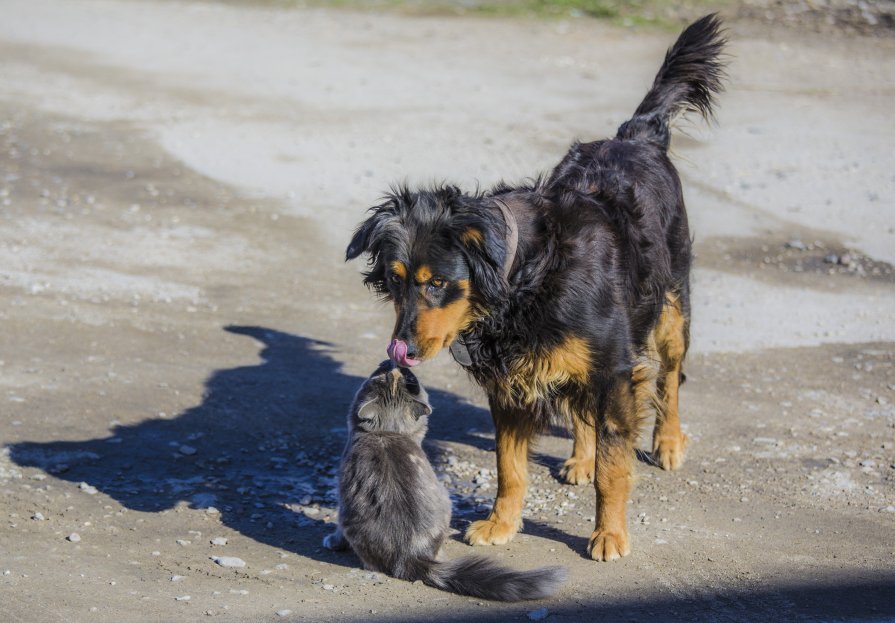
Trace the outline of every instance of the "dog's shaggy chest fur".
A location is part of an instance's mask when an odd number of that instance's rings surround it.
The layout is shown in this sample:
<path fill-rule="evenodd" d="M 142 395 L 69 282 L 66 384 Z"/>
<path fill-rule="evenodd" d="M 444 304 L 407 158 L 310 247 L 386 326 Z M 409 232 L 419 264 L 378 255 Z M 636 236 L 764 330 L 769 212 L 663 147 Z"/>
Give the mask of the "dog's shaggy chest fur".
<path fill-rule="evenodd" d="M 571 483 L 594 481 L 597 488 L 597 526 L 588 549 L 593 557 L 604 561 L 629 553 L 624 507 L 630 487 L 630 463 L 639 426 L 646 414 L 655 412 L 654 459 L 667 470 L 681 465 L 686 438 L 680 430 L 677 408 L 683 361 L 689 342 L 691 241 L 679 176 L 667 155 L 672 117 L 689 110 L 710 118 L 714 94 L 721 90 L 723 37 L 717 17 L 709 15 L 687 28 L 668 52 L 653 85 L 631 119 L 622 125 L 613 139 L 574 144 L 550 174 L 524 186 L 498 186 L 487 193 L 467 194 L 449 185 L 423 190 L 396 189 L 359 227 L 346 253 L 349 260 L 367 251 L 371 264 L 364 281 L 396 306 L 393 340 L 414 363 L 428 359 L 459 338 L 468 352 L 467 370 L 487 391 L 497 434 L 498 496 L 490 518 L 472 525 L 466 537 L 472 543 L 500 543 L 510 539 L 520 525 L 528 443 L 550 420 L 563 419 L 575 428 L 575 447 L 562 472 Z"/>

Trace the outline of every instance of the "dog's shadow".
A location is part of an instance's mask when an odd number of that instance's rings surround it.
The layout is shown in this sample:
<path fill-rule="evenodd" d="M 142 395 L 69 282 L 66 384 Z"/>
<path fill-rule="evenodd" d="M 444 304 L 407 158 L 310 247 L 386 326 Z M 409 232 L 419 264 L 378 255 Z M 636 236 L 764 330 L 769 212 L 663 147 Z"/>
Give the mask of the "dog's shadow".
<path fill-rule="evenodd" d="M 136 424 L 116 426 L 109 436 L 81 441 L 23 442 L 9 446 L 10 458 L 20 466 L 38 467 L 60 479 L 90 485 L 129 509 L 157 513 L 182 504 L 218 516 L 223 524 L 252 539 L 314 559 L 354 566 L 356 561 L 321 547 L 322 537 L 330 531 L 337 499 L 336 476 L 339 458 L 345 439 L 345 420 L 350 401 L 364 378 L 344 373 L 329 352 L 329 343 L 261 327 L 229 326 L 225 331 L 255 339 L 263 345 L 260 364 L 219 370 L 208 379 L 203 402 L 170 419 L 152 418 Z M 437 439 L 479 444 L 466 430 L 490 426 L 490 414 L 450 393 L 433 389 L 428 392 L 437 410 Z"/>

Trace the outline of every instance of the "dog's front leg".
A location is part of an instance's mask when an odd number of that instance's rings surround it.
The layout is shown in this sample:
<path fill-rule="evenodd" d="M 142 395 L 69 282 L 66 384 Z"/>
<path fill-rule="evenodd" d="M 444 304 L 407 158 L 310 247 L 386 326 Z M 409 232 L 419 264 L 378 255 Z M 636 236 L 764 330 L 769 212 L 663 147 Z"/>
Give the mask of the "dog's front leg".
<path fill-rule="evenodd" d="M 473 545 L 504 544 L 511 540 L 522 526 L 522 509 L 527 486 L 528 456 L 529 443 L 533 433 L 527 422 L 530 418 L 500 406 L 496 400 L 491 399 L 491 413 L 495 424 L 498 479 L 498 492 L 492 511 L 487 519 L 477 521 L 471 524 L 465 535 L 466 541 Z"/>
<path fill-rule="evenodd" d="M 596 501 L 596 527 L 589 541 L 588 552 L 594 560 L 608 561 L 630 554 L 630 541 L 626 521 L 626 505 L 631 491 L 633 446 L 638 432 L 636 405 L 633 390 L 629 381 L 618 381 L 609 391 L 609 398 L 605 412 L 597 416 L 595 475 Z"/>

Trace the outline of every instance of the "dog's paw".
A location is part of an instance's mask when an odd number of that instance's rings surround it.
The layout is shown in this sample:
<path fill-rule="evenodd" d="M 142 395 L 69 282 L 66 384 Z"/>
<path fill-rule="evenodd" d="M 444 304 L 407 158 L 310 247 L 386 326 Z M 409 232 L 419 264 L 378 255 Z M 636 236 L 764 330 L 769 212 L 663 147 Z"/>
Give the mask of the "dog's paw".
<path fill-rule="evenodd" d="M 465 541 L 471 545 L 502 545 L 508 543 L 515 535 L 518 531 L 521 523 L 502 522 L 490 518 L 474 522 L 470 525 L 465 534 Z"/>
<path fill-rule="evenodd" d="M 337 531 L 324 537 L 322 546 L 331 551 L 339 551 L 347 549 L 348 545 L 347 541 L 339 531 Z"/>
<path fill-rule="evenodd" d="M 595 467 L 595 461 L 594 456 L 583 460 L 574 456 L 566 460 L 559 472 L 560 476 L 566 483 L 574 485 L 582 485 L 594 483 Z"/>
<path fill-rule="evenodd" d="M 687 442 L 687 437 L 682 433 L 678 432 L 674 434 L 665 434 L 655 437 L 653 441 L 653 449 L 652 456 L 654 461 L 663 469 L 667 471 L 675 470 L 681 467 L 684 461 Z"/>
<path fill-rule="evenodd" d="M 630 554 L 630 548 L 629 537 L 627 531 L 618 531 L 614 532 L 602 530 L 597 530 L 591 535 L 588 546 L 588 553 L 592 559 L 599 561 L 611 561 Z"/>

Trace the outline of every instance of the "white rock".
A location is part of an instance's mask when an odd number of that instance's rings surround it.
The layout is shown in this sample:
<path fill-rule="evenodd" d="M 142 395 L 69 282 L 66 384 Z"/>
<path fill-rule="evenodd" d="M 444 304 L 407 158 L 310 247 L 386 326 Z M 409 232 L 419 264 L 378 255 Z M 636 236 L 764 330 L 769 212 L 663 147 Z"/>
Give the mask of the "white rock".
<path fill-rule="evenodd" d="M 90 495 L 94 495 L 98 493 L 98 490 L 93 486 L 85 482 L 81 482 L 79 485 L 79 489 L 86 493 Z"/>
<path fill-rule="evenodd" d="M 76 543 L 81 541 L 81 536 L 77 533 L 71 533 L 67 538 L 67 540 L 71 542 Z"/>
<path fill-rule="evenodd" d="M 170 579 L 171 582 L 177 582 L 181 581 L 186 578 L 184 577 L 186 576 L 176 575 L 172 575 Z"/>
<path fill-rule="evenodd" d="M 246 567 L 246 562 L 238 557 L 224 556 L 212 556 L 211 559 L 216 563 L 221 566 L 226 567 L 232 567 L 239 568 Z"/>
<path fill-rule="evenodd" d="M 280 617 L 285 617 L 291 614 L 293 612 L 289 609 L 281 609 L 283 610 L 278 610 L 275 614 Z"/>
<path fill-rule="evenodd" d="M 225 545 L 228 543 L 228 539 L 224 537 L 215 537 L 210 540 L 211 545 Z"/>
<path fill-rule="evenodd" d="M 175 597 L 176 602 L 177 601 L 190 601 L 192 596 L 188 595 L 182 595 L 184 596 L 179 596 Z"/>
<path fill-rule="evenodd" d="M 38 521 L 43 521 L 46 519 L 45 518 L 42 513 L 38 512 L 37 512 L 32 515 L 32 519 Z"/>

